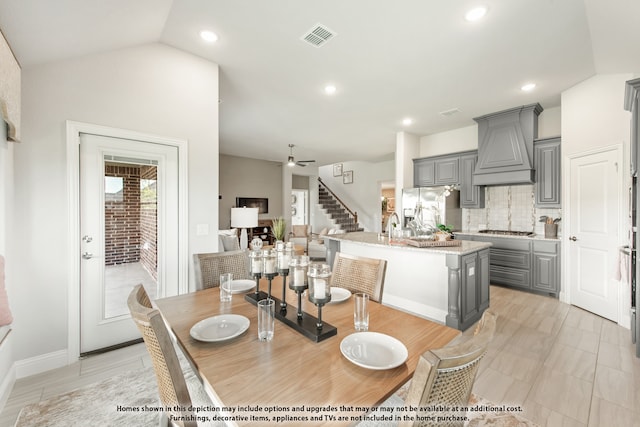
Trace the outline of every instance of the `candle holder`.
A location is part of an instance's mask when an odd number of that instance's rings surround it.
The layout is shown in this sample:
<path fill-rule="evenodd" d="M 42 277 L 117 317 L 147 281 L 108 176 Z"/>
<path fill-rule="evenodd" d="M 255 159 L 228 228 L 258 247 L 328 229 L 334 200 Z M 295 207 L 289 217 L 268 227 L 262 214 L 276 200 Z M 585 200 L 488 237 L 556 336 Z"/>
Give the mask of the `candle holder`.
<path fill-rule="evenodd" d="M 287 305 L 286 298 L 286 287 L 287 277 L 289 274 L 289 264 L 291 259 L 291 255 L 292 251 L 291 242 L 287 242 L 287 244 L 281 241 L 278 241 L 275 248 L 277 256 L 277 271 L 279 275 L 283 277 L 282 298 L 280 304 L 281 310 L 286 310 Z"/>
<path fill-rule="evenodd" d="M 296 256 L 291 259 L 289 266 L 292 277 L 289 286 L 289 288 L 295 291 L 297 295 L 297 299 L 298 303 L 297 308 L 297 317 L 301 319 L 303 315 L 302 310 L 302 293 L 308 288 L 307 275 L 309 260 L 308 256 Z"/>
<path fill-rule="evenodd" d="M 263 274 L 264 267 L 263 264 L 263 257 L 262 250 L 258 249 L 250 252 L 249 255 L 249 267 L 251 276 L 253 277 L 256 283 L 255 293 L 252 297 L 256 302 L 267 297 L 267 294 L 259 290 L 259 282 Z"/>
<path fill-rule="evenodd" d="M 268 288 L 267 297 L 271 299 L 271 293 L 272 281 L 278 274 L 276 270 L 276 253 L 273 251 L 268 249 L 263 251 L 262 255 L 263 265 L 263 277 L 266 277 L 268 280 Z"/>
<path fill-rule="evenodd" d="M 330 283 L 331 271 L 328 264 L 316 263 L 312 263 L 309 267 L 308 278 L 309 276 L 308 289 L 309 287 L 308 299 L 318 307 L 318 316 L 316 326 L 318 329 L 322 329 L 323 325 L 322 318 L 322 307 L 327 303 L 331 301 L 331 296 Z"/>

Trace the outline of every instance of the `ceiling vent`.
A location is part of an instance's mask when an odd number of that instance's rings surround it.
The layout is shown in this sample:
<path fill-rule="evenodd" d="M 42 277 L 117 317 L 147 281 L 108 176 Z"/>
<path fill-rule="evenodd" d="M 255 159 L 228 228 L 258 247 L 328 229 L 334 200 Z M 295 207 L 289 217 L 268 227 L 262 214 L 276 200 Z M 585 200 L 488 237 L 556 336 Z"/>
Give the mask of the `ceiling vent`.
<path fill-rule="evenodd" d="M 460 112 L 461 111 L 457 108 L 453 108 L 445 111 L 441 111 L 439 114 L 446 117 L 451 116 L 455 114 Z"/>
<path fill-rule="evenodd" d="M 321 24 L 316 24 L 300 38 L 302 40 L 318 48 L 324 45 L 328 41 L 336 35 L 336 33 L 325 26 Z"/>

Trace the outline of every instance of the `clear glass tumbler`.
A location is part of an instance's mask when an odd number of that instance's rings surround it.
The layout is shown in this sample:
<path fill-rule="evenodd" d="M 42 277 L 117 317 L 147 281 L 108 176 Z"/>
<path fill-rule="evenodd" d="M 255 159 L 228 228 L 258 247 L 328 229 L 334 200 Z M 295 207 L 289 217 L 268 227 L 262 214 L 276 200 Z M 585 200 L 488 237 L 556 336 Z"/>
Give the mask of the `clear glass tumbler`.
<path fill-rule="evenodd" d="M 362 293 L 356 293 L 354 296 L 354 300 L 355 304 L 354 309 L 354 322 L 355 330 L 359 332 L 366 331 L 368 330 L 369 322 L 369 295 Z"/>
<path fill-rule="evenodd" d="M 260 341 L 270 341 L 273 339 L 275 326 L 275 301 L 272 299 L 264 299 L 257 302 L 258 310 L 258 337 Z"/>
<path fill-rule="evenodd" d="M 224 273 L 220 275 L 220 286 L 219 284 L 220 292 L 220 302 L 230 302 L 232 299 L 232 295 L 231 286 L 233 278 L 233 273 Z"/>

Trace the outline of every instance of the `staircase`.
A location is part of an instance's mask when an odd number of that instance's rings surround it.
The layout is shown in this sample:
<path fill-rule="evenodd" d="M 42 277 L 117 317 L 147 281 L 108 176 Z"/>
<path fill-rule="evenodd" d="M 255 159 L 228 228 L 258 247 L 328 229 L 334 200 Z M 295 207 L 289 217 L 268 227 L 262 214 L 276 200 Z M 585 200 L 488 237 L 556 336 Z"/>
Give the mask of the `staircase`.
<path fill-rule="evenodd" d="M 340 229 L 346 232 L 363 231 L 365 230 L 361 227 L 360 227 L 357 221 L 357 213 L 348 210 L 341 201 L 330 192 L 325 186 L 323 182 L 319 179 L 319 203 Z"/>

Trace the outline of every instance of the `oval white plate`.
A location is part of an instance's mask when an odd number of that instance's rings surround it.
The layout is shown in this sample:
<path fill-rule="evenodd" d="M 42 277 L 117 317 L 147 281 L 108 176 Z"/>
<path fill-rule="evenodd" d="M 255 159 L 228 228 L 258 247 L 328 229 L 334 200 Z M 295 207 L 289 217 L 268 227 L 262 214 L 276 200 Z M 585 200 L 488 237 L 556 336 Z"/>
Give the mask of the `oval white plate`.
<path fill-rule="evenodd" d="M 351 296 L 351 292 L 348 290 L 343 288 L 337 287 L 332 287 L 330 288 L 331 292 L 331 299 L 330 303 L 337 303 L 342 302 L 348 300 Z"/>
<path fill-rule="evenodd" d="M 255 281 L 247 279 L 234 279 L 231 283 L 231 293 L 233 294 L 244 293 L 254 288 L 255 288 Z"/>
<path fill-rule="evenodd" d="M 244 332 L 249 328 L 250 323 L 249 319 L 240 315 L 228 314 L 210 317 L 197 323 L 191 328 L 190 333 L 191 337 L 197 340 L 207 342 L 216 342 L 229 340 L 238 336 Z"/>
<path fill-rule="evenodd" d="M 357 365 L 368 369 L 379 370 L 391 369 L 402 365 L 406 360 L 408 356 L 408 351 L 404 344 L 395 338 L 382 333 L 372 332 L 359 332 L 350 335 L 344 338 L 340 345 L 341 352 L 348 360 Z"/>

